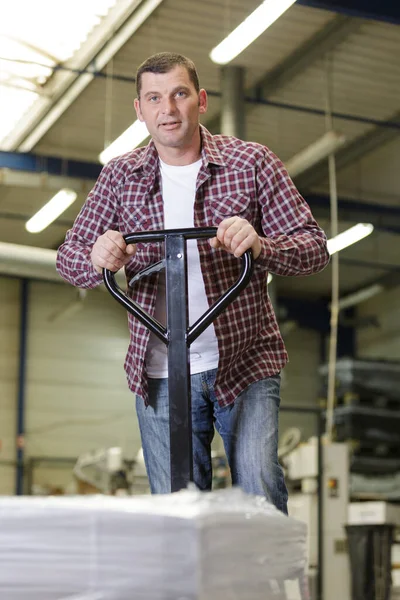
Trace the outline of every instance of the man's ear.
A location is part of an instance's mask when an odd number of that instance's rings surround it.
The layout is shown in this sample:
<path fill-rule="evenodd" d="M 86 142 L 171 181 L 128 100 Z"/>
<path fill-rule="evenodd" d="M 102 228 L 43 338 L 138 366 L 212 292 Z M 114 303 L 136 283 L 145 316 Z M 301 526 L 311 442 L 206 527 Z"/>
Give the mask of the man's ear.
<path fill-rule="evenodd" d="M 140 108 L 140 102 L 138 98 L 135 98 L 134 102 L 134 106 L 137 116 L 140 121 L 144 121 Z"/>
<path fill-rule="evenodd" d="M 207 110 L 208 104 L 208 100 L 206 91 L 202 88 L 199 92 L 199 112 L 200 114 L 204 114 Z"/>

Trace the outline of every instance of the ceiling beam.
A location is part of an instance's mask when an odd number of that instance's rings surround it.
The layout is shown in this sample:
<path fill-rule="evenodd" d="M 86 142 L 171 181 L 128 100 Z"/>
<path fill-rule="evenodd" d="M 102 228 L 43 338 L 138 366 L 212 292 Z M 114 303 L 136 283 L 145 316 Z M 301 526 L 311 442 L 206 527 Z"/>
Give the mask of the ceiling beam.
<path fill-rule="evenodd" d="M 335 153 L 336 169 L 340 170 L 359 160 L 369 153 L 394 140 L 400 134 L 400 128 L 375 127 L 364 135 L 358 137 L 343 148 L 339 150 Z M 328 171 L 326 162 L 306 171 L 296 178 L 296 185 L 302 190 L 307 190 L 323 181 L 327 179 L 327 175 Z M 400 125 L 400 110 L 387 121 L 396 125 Z"/>
<path fill-rule="evenodd" d="M 101 171 L 103 165 L 96 163 L 70 160 L 54 157 L 25 153 L 0 152 L 0 185 L 27 186 L 38 187 L 46 184 L 63 186 L 69 182 L 78 191 L 84 192 L 91 188 Z M 377 228 L 391 233 L 400 234 L 400 211 L 399 207 L 344 198 L 339 198 L 338 202 L 339 210 L 339 218 L 344 221 L 355 222 L 370 222 Z M 303 193 L 313 212 L 317 218 L 330 218 L 330 203 L 329 196 L 321 194 Z M 296 179 L 296 185 L 300 188 Z"/>
<path fill-rule="evenodd" d="M 17 171 L 8 169 L 0 168 L 0 187 L 23 187 L 31 189 L 47 190 L 53 192 L 59 191 L 60 189 L 67 188 L 81 194 L 87 195 L 94 185 L 96 180 L 72 177 L 68 177 L 57 175 L 50 175 L 46 172 L 37 172 Z"/>
<path fill-rule="evenodd" d="M 57 271 L 56 266 L 57 250 L 9 243 L 0 242 L 0 274 L 4 274 L 27 278 L 38 278 L 44 280 L 55 281 L 61 283 L 65 283 Z M 124 267 L 116 273 L 116 278 L 118 282 L 122 287 L 126 285 L 126 280 Z M 101 289 L 106 289 L 102 284 Z"/>
<path fill-rule="evenodd" d="M 400 3 L 392 0 L 301 0 L 297 0 L 297 4 L 305 5 L 310 7 L 324 9 L 348 15 L 365 19 L 370 19 L 387 22 L 395 24 L 400 24 Z"/>
<path fill-rule="evenodd" d="M 288 83 L 315 63 L 320 61 L 322 57 L 330 52 L 360 28 L 362 21 L 341 15 L 338 15 L 317 32 L 290 55 L 262 78 L 254 87 L 250 89 L 250 95 L 256 98 L 266 98 L 273 95 Z"/>
<path fill-rule="evenodd" d="M 374 204 L 350 199 L 340 198 L 338 201 L 338 216 L 340 221 L 359 222 L 363 222 L 372 223 L 375 228 L 386 232 L 398 235 L 400 234 L 400 207 L 378 204 Z M 309 194 L 305 194 L 305 198 L 309 205 L 316 219 L 330 219 L 330 201 L 329 196 Z"/>
<path fill-rule="evenodd" d="M 154 11 L 163 0 L 121 0 L 114 7 L 100 25 L 86 41 L 69 62 L 75 66 L 73 71 L 58 70 L 44 87 L 44 93 L 37 101 L 3 142 L 2 146 L 4 150 L 19 150 L 23 152 L 29 152 L 76 99 L 95 77 L 91 72 L 92 65 L 97 70 L 103 69 Z"/>
<path fill-rule="evenodd" d="M 96 180 L 101 171 L 102 167 L 101 163 L 96 163 L 72 160 L 50 156 L 42 155 L 31 153 L 7 152 L 0 151 L 0 172 L 4 171 L 4 176 L 8 170 L 30 173 L 35 173 L 66 177 L 85 179 Z"/>
<path fill-rule="evenodd" d="M 273 95 L 286 84 L 291 80 L 302 73 L 314 63 L 318 62 L 323 56 L 331 51 L 347 38 L 351 34 L 357 31 L 361 24 L 360 20 L 350 18 L 342 15 L 338 15 L 312 36 L 254 85 L 246 91 L 246 95 L 256 99 L 266 98 Z M 220 122 L 221 116 L 219 113 L 207 122 L 207 126 L 211 131 L 216 132 L 220 131 Z M 252 110 L 249 105 L 248 110 Z"/>

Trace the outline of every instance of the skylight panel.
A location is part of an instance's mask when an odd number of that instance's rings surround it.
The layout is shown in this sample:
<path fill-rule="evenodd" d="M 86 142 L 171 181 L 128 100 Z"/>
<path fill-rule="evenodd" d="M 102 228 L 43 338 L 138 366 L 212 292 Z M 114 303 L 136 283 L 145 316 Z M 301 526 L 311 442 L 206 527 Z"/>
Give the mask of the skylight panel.
<path fill-rule="evenodd" d="M 50 0 L 13 0 L 0 8 L 0 109 L 3 117 L 0 122 L 0 150 L 2 140 L 10 133 L 21 118 L 28 111 L 39 96 L 46 97 L 44 85 L 52 73 L 53 67 L 72 59 L 74 54 L 115 4 L 119 0 L 69 0 L 65 2 Z"/>

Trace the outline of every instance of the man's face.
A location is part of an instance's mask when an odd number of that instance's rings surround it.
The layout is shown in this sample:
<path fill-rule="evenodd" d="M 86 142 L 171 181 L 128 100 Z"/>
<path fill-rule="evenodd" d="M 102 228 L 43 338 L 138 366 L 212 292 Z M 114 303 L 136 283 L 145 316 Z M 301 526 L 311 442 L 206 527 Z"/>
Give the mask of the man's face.
<path fill-rule="evenodd" d="M 197 93 L 186 69 L 182 66 L 177 66 L 166 74 L 142 73 L 140 98 L 135 100 L 135 108 L 139 119 L 145 123 L 156 145 L 165 148 L 179 148 L 186 149 L 198 143 L 199 115 L 205 113 L 207 108 L 207 96 L 204 89 Z"/>

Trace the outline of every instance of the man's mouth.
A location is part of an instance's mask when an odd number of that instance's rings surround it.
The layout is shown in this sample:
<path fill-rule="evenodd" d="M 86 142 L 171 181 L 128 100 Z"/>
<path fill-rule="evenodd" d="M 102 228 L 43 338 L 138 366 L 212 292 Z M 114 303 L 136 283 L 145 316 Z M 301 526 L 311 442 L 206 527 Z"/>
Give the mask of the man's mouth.
<path fill-rule="evenodd" d="M 172 121 L 170 122 L 161 123 L 161 126 L 167 128 L 174 128 L 172 127 L 180 125 L 180 121 Z"/>

